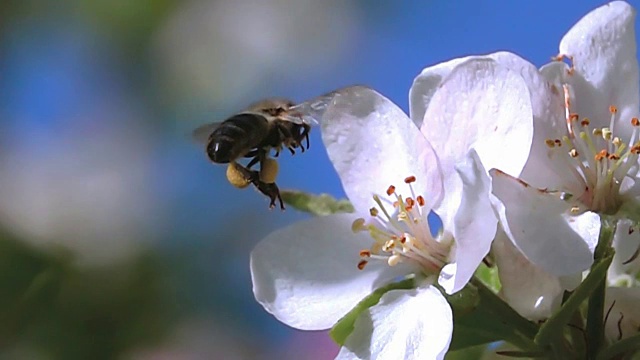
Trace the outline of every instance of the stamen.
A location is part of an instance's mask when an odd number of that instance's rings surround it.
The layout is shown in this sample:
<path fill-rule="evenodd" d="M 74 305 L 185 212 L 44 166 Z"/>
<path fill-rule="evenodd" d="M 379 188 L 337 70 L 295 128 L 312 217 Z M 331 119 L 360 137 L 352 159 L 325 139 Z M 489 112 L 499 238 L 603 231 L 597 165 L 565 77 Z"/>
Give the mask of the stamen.
<path fill-rule="evenodd" d="M 567 69 L 567 74 L 572 76 L 575 70 L 574 57 L 569 55 L 561 54 L 559 54 L 554 57 L 552 57 L 552 61 L 555 61 L 562 62 L 567 59 L 567 64 L 569 65 L 569 69 Z"/>
<path fill-rule="evenodd" d="M 364 249 L 360 251 L 359 255 L 362 259 L 363 258 L 367 257 L 365 258 L 371 257 L 371 253 L 370 250 L 366 249 Z"/>
<path fill-rule="evenodd" d="M 575 99 L 575 94 L 570 84 L 563 84 L 566 128 L 566 133 L 559 138 L 548 137 L 544 140 L 544 144 L 548 147 L 550 152 L 561 151 L 554 156 L 565 164 L 567 170 L 575 176 L 576 182 L 559 189 L 551 189 L 550 192 L 561 194 L 561 198 L 568 202 L 570 207 L 569 211 L 574 214 L 590 211 L 603 214 L 614 214 L 619 210 L 626 198 L 620 194 L 622 181 L 628 176 L 635 176 L 640 150 L 640 119 L 636 117 L 629 119 L 633 129 L 631 134 L 618 134 L 619 110 L 614 104 L 608 107 L 610 115 L 608 127 L 590 127 L 591 123 L 590 119 L 585 117 L 580 120 L 579 114 L 573 112 L 571 107 Z M 598 119 L 597 124 L 601 124 L 603 119 Z M 563 55 L 559 59 L 566 59 Z"/>
<path fill-rule="evenodd" d="M 374 241 L 369 249 L 359 251 L 360 261 L 357 268 L 363 269 L 368 262 L 383 260 L 390 266 L 394 266 L 404 261 L 417 263 L 426 274 L 438 273 L 448 261 L 449 254 L 452 243 L 452 238 L 450 234 L 433 237 L 427 220 L 425 216 L 429 209 L 422 209 L 426 202 L 422 195 L 415 196 L 412 183 L 416 181 L 416 176 L 409 176 L 404 179 L 413 194 L 405 198 L 403 195 L 396 193 L 396 188 L 392 185 L 388 187 L 387 192 L 389 196 L 394 195 L 396 200 L 393 204 L 394 208 L 392 212 L 388 212 L 379 196 L 374 194 L 373 198 L 378 206 L 370 209 L 370 215 L 375 219 L 372 223 L 366 224 L 364 219 L 356 219 L 352 224 L 352 230 L 356 232 L 366 230 Z"/>
<path fill-rule="evenodd" d="M 365 223 L 365 219 L 361 218 L 357 218 L 352 224 L 352 231 L 355 233 L 366 230 Z"/>
<path fill-rule="evenodd" d="M 617 147 L 619 147 L 624 146 L 624 142 L 623 144 L 622 141 L 619 137 L 615 137 L 612 141 L 613 144 Z"/>
<path fill-rule="evenodd" d="M 383 245 L 382 250 L 385 252 L 391 252 L 395 246 L 395 241 L 393 240 L 389 240 Z"/>
<path fill-rule="evenodd" d="M 563 89 L 565 101 L 565 116 L 567 129 L 570 136 L 573 137 L 574 135 L 573 129 L 571 123 L 571 115 L 570 111 L 571 105 L 571 100 L 570 89 L 569 85 L 565 84 L 563 84 Z"/>
<path fill-rule="evenodd" d="M 410 197 L 406 199 L 406 204 L 407 208 L 413 207 L 413 206 L 415 203 L 415 201 Z"/>
<path fill-rule="evenodd" d="M 397 265 L 397 264 L 401 262 L 401 258 L 400 255 L 393 255 L 389 257 L 388 261 L 388 265 L 392 267 Z"/>
<path fill-rule="evenodd" d="M 392 220 L 390 216 L 384 207 L 379 197 L 380 196 L 374 195 L 373 197 L 375 202 L 376 202 L 379 207 L 383 212 L 388 220 Z"/>
<path fill-rule="evenodd" d="M 596 161 L 600 161 L 605 158 L 606 158 L 608 154 L 606 150 L 602 150 L 596 154 L 594 158 L 595 158 Z"/>

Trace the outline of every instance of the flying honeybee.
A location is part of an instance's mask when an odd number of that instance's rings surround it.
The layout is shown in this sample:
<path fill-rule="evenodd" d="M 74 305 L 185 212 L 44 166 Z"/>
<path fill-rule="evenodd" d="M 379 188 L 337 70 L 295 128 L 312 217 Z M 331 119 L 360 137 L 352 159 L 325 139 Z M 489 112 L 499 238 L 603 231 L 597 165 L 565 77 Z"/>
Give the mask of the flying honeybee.
<path fill-rule="evenodd" d="M 285 209 L 278 187 L 275 182 L 278 170 L 278 163 L 269 155 L 274 149 L 276 158 L 285 147 L 294 155 L 298 149 L 302 152 L 309 148 L 309 133 L 312 126 L 318 125 L 324 112 L 334 97 L 344 91 L 357 88 L 351 87 L 326 94 L 297 105 L 290 100 L 278 98 L 268 99 L 250 105 L 247 109 L 232 116 L 223 121 L 204 125 L 194 130 L 193 135 L 195 139 L 206 144 L 206 154 L 213 163 L 228 164 L 227 178 L 231 184 L 239 188 L 244 188 L 252 184 L 258 191 L 270 198 L 270 208 L 274 208 L 277 200 L 282 210 Z M 242 158 L 251 158 L 245 167 L 237 161 Z M 261 165 L 259 170 L 251 170 L 257 164 Z"/>

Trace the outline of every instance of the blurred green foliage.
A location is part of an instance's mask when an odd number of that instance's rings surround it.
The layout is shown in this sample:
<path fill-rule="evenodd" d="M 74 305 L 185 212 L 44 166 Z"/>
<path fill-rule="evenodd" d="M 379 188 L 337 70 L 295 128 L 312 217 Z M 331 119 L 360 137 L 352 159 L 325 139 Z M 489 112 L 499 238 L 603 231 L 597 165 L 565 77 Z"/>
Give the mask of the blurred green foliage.
<path fill-rule="evenodd" d="M 172 287 L 163 271 L 162 259 L 152 253 L 140 254 L 120 263 L 99 267 L 86 268 L 75 264 L 72 255 L 63 249 L 44 251 L 27 245 L 15 236 L 4 230 L 0 230 L 0 322 L 0 359 L 19 348 L 26 348 L 46 358 L 61 359 L 112 359 L 146 345 L 151 345 L 163 339 L 175 319 L 176 312 L 170 303 Z"/>

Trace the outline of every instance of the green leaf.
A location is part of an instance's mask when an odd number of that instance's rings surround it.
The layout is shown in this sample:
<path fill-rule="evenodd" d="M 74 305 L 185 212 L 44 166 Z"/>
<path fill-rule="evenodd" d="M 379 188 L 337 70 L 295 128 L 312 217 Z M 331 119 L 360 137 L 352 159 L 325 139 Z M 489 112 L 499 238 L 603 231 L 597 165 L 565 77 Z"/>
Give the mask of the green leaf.
<path fill-rule="evenodd" d="M 477 288 L 470 286 L 465 286 L 464 288 L 454 294 L 450 295 L 445 295 L 447 300 L 452 308 L 452 309 L 457 316 L 462 316 L 466 314 L 470 313 L 475 310 L 480 303 L 480 299 Z M 446 294 L 443 290 L 442 294 Z"/>
<path fill-rule="evenodd" d="M 355 322 L 359 315 L 378 303 L 383 295 L 388 291 L 402 289 L 407 290 L 415 287 L 415 282 L 414 278 L 409 278 L 404 280 L 386 285 L 386 286 L 379 288 L 359 302 L 355 307 L 338 321 L 329 332 L 330 337 L 339 345 L 343 346 L 348 336 L 353 332 Z"/>
<path fill-rule="evenodd" d="M 478 279 L 472 279 L 473 284 L 468 284 L 461 292 L 467 294 L 468 299 L 466 305 L 461 307 L 457 295 L 447 296 L 453 310 L 454 327 L 452 341 L 450 347 L 452 351 L 502 340 L 506 341 L 524 350 L 533 351 L 538 350 L 532 340 L 537 330 L 537 326 L 523 318 Z M 471 299 L 475 295 L 475 304 Z"/>
<path fill-rule="evenodd" d="M 500 323 L 499 323 L 493 314 L 481 308 L 478 308 L 473 311 L 465 314 L 459 314 L 454 308 L 454 320 L 453 333 L 450 350 L 459 350 L 474 346 L 486 344 L 501 340 L 506 337 L 505 332 L 510 330 Z"/>
<path fill-rule="evenodd" d="M 483 281 L 484 284 L 496 293 L 500 291 L 501 287 L 500 279 L 499 278 L 498 269 L 496 265 L 489 267 L 483 261 L 476 271 L 475 274 L 476 277 Z"/>
<path fill-rule="evenodd" d="M 351 213 L 355 211 L 351 203 L 346 199 L 341 199 L 339 200 L 327 194 L 322 194 L 316 195 L 294 190 L 283 190 L 280 193 L 284 202 L 288 205 L 300 211 L 307 212 L 317 216 L 324 216 L 339 213 Z"/>

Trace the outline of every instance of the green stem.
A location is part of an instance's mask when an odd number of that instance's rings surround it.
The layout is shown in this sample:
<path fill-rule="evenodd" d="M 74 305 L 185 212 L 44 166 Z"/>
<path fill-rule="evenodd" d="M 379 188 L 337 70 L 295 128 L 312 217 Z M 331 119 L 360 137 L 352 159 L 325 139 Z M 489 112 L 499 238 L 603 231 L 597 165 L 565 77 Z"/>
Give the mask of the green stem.
<path fill-rule="evenodd" d="M 569 323 L 573 315 L 579 308 L 582 303 L 591 295 L 594 290 L 606 276 L 606 272 L 613 258 L 612 253 L 593 266 L 590 272 L 581 284 L 573 292 L 559 310 L 540 327 L 540 330 L 535 338 L 536 343 L 543 346 L 548 345 L 555 339 L 561 337 L 567 323 Z"/>
<path fill-rule="evenodd" d="M 596 354 L 599 352 L 604 342 L 604 311 L 606 287 L 606 270 L 602 275 L 589 298 L 587 312 L 586 333 L 589 359 L 595 359 Z M 611 255 L 612 256 L 613 250 L 611 246 L 616 228 L 616 221 L 605 217 L 601 217 L 601 225 L 598 243 L 595 250 L 594 257 L 594 262 L 591 271 Z"/>

